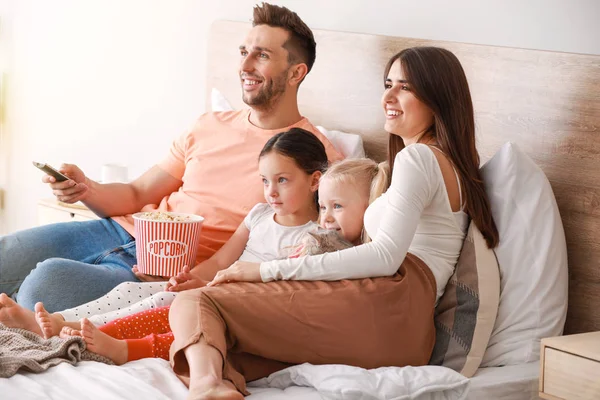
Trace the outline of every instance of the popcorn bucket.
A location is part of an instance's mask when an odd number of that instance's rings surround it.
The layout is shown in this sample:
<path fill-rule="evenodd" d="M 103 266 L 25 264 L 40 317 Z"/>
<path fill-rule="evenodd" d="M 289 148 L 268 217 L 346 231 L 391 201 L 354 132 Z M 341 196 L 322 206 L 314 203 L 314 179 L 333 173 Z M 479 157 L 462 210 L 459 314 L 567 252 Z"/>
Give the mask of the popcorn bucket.
<path fill-rule="evenodd" d="M 158 212 L 142 212 L 133 214 L 136 243 L 137 266 L 140 272 L 151 275 L 168 276 L 173 276 L 179 273 L 186 264 L 191 268 L 196 265 L 196 257 L 201 230 L 204 218 L 193 214 L 189 214 L 157 211 Z"/>

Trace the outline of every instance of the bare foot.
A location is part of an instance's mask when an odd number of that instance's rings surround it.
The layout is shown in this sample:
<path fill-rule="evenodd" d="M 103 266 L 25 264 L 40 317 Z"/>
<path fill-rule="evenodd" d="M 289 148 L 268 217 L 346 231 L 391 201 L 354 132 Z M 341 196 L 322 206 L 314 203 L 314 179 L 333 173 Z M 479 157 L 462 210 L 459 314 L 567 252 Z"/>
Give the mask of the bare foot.
<path fill-rule="evenodd" d="M 86 342 L 88 350 L 108 358 L 113 361 L 117 365 L 121 365 L 127 362 L 128 350 L 127 341 L 116 339 L 101 331 L 87 319 L 83 318 L 81 321 L 81 334 Z"/>
<path fill-rule="evenodd" d="M 80 330 L 75 329 L 68 326 L 64 326 L 59 333 L 59 337 L 64 339 L 68 338 L 72 336 L 82 336 L 82 334 Z"/>
<path fill-rule="evenodd" d="M 53 336 L 58 335 L 65 324 L 64 320 L 60 314 L 51 314 L 44 308 L 43 303 L 39 302 L 35 306 L 35 319 L 42 333 L 42 336 L 47 339 Z"/>
<path fill-rule="evenodd" d="M 190 384 L 190 389 L 187 400 L 243 400 L 244 396 L 240 393 L 230 381 L 226 380 L 218 380 L 212 376 L 208 376 Z"/>
<path fill-rule="evenodd" d="M 0 322 L 10 328 L 20 328 L 28 330 L 42 336 L 41 330 L 36 321 L 33 312 L 19 305 L 4 293 L 0 294 Z"/>

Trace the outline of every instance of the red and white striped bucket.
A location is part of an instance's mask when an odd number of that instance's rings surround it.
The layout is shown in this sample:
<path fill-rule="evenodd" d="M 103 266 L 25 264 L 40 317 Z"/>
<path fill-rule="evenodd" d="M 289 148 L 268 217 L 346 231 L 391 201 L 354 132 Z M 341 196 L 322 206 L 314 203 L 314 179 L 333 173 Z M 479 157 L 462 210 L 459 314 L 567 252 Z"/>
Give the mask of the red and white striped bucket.
<path fill-rule="evenodd" d="M 173 276 L 177 274 L 187 265 L 191 268 L 195 266 L 196 257 L 201 230 L 204 218 L 193 214 L 166 212 L 142 212 L 133 214 L 136 243 L 137 266 L 140 272 L 151 275 L 168 276 Z"/>

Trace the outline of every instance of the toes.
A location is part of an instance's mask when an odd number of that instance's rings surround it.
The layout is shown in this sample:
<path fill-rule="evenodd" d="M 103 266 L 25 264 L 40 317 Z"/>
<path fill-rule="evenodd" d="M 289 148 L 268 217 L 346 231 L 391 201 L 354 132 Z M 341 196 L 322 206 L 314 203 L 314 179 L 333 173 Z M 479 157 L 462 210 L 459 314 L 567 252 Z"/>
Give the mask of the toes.
<path fill-rule="evenodd" d="M 70 336 L 70 332 L 74 329 L 65 326 L 65 327 L 62 328 L 60 332 L 60 336 L 62 337 L 63 335 Z"/>
<path fill-rule="evenodd" d="M 81 325 L 81 329 L 84 333 L 91 334 L 94 330 L 95 326 L 86 318 L 83 318 L 80 323 Z"/>
<path fill-rule="evenodd" d="M 36 322 L 40 329 L 43 337 L 47 339 L 53 335 L 52 324 L 51 326 L 51 321 L 48 314 L 42 311 L 38 311 L 37 312 L 38 308 L 37 304 L 42 304 L 37 302 L 35 309 L 36 308 L 35 318 Z"/>
<path fill-rule="evenodd" d="M 53 336 L 53 333 L 51 327 L 42 324 L 40 327 L 40 328 L 42 332 L 42 336 L 46 339 L 48 339 Z"/>
<path fill-rule="evenodd" d="M 48 313 L 45 309 L 42 302 L 37 302 L 34 307 L 35 312 L 37 313 L 41 313 L 48 314 Z"/>
<path fill-rule="evenodd" d="M 52 334 L 54 333 L 51 325 L 47 323 L 42 323 L 42 324 L 41 328 L 45 338 L 48 338 L 54 335 Z"/>
<path fill-rule="evenodd" d="M 63 338 L 73 336 L 82 336 L 81 331 L 68 327 L 67 328 L 66 326 L 62 328 L 60 332 L 59 337 Z"/>
<path fill-rule="evenodd" d="M 15 303 L 9 296 L 4 293 L 1 293 L 0 296 L 0 308 L 7 306 L 11 306 L 15 304 Z"/>

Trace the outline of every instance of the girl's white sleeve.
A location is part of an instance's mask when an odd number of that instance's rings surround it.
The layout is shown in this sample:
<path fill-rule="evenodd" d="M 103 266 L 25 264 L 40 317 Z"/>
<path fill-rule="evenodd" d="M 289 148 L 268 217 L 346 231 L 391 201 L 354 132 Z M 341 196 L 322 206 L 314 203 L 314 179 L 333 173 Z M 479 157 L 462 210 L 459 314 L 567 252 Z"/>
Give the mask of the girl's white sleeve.
<path fill-rule="evenodd" d="M 249 231 L 252 231 L 253 227 L 262 219 L 265 214 L 270 212 L 270 206 L 265 203 L 258 203 L 250 210 L 244 219 L 244 223 L 246 227 Z"/>
<path fill-rule="evenodd" d="M 330 280 L 353 279 L 393 275 L 404 260 L 417 228 L 422 212 L 431 201 L 440 178 L 434 171 L 437 166 L 437 161 L 431 150 L 425 145 L 415 144 L 405 148 L 396 156 L 391 185 L 387 192 L 387 200 L 379 228 L 372 242 L 340 251 L 314 256 L 264 262 L 260 266 L 261 279 L 265 282 L 276 280 Z"/>

